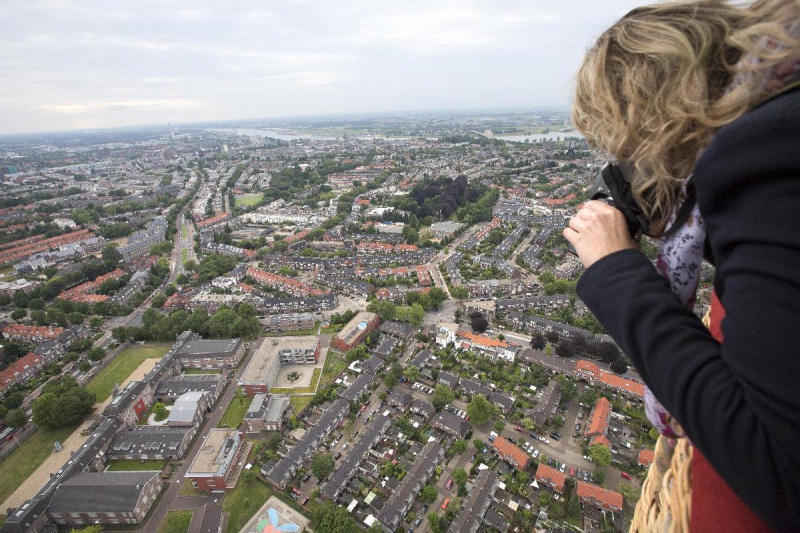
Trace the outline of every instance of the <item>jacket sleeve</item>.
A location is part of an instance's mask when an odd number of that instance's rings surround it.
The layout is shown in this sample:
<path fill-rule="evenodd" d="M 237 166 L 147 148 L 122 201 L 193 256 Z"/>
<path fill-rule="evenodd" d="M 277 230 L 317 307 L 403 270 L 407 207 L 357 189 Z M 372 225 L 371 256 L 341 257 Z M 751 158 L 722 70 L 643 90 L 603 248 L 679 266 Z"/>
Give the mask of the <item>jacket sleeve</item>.
<path fill-rule="evenodd" d="M 647 385 L 680 423 L 691 440 L 738 495 L 763 519 L 779 530 L 800 530 L 800 313 L 800 98 L 797 90 L 750 113 L 720 131 L 695 167 L 694 178 L 700 209 L 706 221 L 711 252 L 717 268 L 715 287 L 727 314 L 722 324 L 724 344 L 716 343 L 693 313 L 684 307 L 643 254 L 633 250 L 623 250 L 603 258 L 585 272 L 578 285 L 578 293 L 636 365 Z"/>

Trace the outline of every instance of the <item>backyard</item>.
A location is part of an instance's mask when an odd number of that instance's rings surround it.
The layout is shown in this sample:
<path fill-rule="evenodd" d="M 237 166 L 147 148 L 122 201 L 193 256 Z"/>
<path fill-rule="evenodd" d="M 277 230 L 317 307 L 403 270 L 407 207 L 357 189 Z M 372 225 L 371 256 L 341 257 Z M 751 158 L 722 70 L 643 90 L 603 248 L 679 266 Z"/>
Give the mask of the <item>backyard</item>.
<path fill-rule="evenodd" d="M 236 395 L 231 401 L 225 413 L 217 427 L 232 428 L 238 428 L 242 422 L 246 413 L 249 408 L 252 401 L 251 397 L 244 396 L 239 390 Z"/>
<path fill-rule="evenodd" d="M 109 461 L 108 466 L 108 471 L 160 471 L 164 468 L 165 462 L 164 460 L 137 460 L 117 460 Z"/>
<path fill-rule="evenodd" d="M 159 533 L 186 533 L 189 528 L 194 510 L 179 510 L 177 511 L 170 511 L 165 519 L 162 523 L 159 529 Z"/>
<path fill-rule="evenodd" d="M 112 393 L 114 385 L 123 383 L 128 376 L 146 360 L 153 358 L 161 358 L 168 350 L 171 345 L 163 343 L 148 343 L 144 345 L 132 345 L 126 349 L 104 368 L 87 384 L 86 388 L 96 394 L 98 403 L 105 401 Z"/>

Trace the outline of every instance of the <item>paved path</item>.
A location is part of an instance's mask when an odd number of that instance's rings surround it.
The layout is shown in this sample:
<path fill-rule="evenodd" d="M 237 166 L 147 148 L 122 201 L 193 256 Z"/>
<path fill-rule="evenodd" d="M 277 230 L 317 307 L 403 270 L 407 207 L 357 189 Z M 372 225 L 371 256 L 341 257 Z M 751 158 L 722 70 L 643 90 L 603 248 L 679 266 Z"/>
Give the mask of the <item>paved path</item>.
<path fill-rule="evenodd" d="M 0 505 L 0 509 L 4 510 L 10 507 L 18 507 L 37 493 L 50 478 L 50 474 L 58 471 L 70 457 L 71 453 L 79 449 L 88 439 L 88 435 L 82 435 L 81 432 L 92 424 L 111 400 L 110 396 L 103 403 L 96 404 L 94 413 L 82 424 L 62 443 L 64 449 L 60 452 L 51 454 L 40 467 L 36 470 Z M 154 367 L 158 359 L 147 359 L 122 383 L 121 387 L 134 380 L 139 380 Z"/>

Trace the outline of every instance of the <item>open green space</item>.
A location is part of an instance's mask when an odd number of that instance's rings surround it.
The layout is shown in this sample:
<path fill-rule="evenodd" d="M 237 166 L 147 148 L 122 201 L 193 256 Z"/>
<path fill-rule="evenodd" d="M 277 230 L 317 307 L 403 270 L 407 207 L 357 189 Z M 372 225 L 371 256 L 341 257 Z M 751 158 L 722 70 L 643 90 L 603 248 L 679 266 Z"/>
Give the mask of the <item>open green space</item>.
<path fill-rule="evenodd" d="M 108 462 L 108 471 L 161 471 L 165 464 L 165 460 L 114 460 Z"/>
<path fill-rule="evenodd" d="M 76 427 L 71 427 L 52 430 L 38 430 L 0 464 L 0 503 L 4 502 L 51 454 L 54 442 L 63 442 L 75 431 Z M 62 451 L 64 462 L 68 459 L 69 451 Z"/>
<path fill-rule="evenodd" d="M 290 397 L 290 405 L 293 411 L 293 415 L 296 416 L 304 409 L 310 404 L 313 399 L 313 395 L 295 395 Z"/>
<path fill-rule="evenodd" d="M 113 390 L 114 384 L 120 384 L 143 362 L 147 359 L 163 357 L 171 345 L 163 343 L 146 343 L 148 344 L 130 346 L 105 367 L 85 387 L 96 394 L 98 402 L 103 402 L 110 396 Z"/>
<path fill-rule="evenodd" d="M 162 523 L 159 529 L 159 533 L 186 533 L 189 528 L 194 510 L 179 510 L 177 511 L 170 511 L 165 519 Z"/>
<path fill-rule="evenodd" d="M 249 408 L 253 398 L 245 396 L 239 392 L 232 400 L 220 422 L 217 427 L 238 428 Z"/>
<path fill-rule="evenodd" d="M 322 373 L 320 386 L 325 387 L 335 380 L 338 375 L 341 374 L 348 365 L 345 355 L 330 349 L 327 353 Z"/>
<path fill-rule="evenodd" d="M 227 533 L 238 533 L 271 496 L 275 496 L 304 516 L 308 514 L 298 503 L 293 500 L 284 492 L 277 491 L 259 478 L 254 473 L 248 475 L 243 474 L 236 488 L 226 494 L 222 502 L 223 508 L 229 515 Z"/>
<path fill-rule="evenodd" d="M 186 250 L 185 248 L 181 250 L 182 265 L 185 265 L 187 260 L 187 248 Z"/>
<path fill-rule="evenodd" d="M 254 193 L 241 195 L 235 197 L 235 206 L 238 207 L 242 206 L 247 207 L 256 205 L 260 202 L 263 197 L 262 193 Z"/>
<path fill-rule="evenodd" d="M 186 224 L 185 221 L 182 225 L 182 237 L 183 239 L 187 239 L 188 235 L 187 228 L 186 229 Z"/>

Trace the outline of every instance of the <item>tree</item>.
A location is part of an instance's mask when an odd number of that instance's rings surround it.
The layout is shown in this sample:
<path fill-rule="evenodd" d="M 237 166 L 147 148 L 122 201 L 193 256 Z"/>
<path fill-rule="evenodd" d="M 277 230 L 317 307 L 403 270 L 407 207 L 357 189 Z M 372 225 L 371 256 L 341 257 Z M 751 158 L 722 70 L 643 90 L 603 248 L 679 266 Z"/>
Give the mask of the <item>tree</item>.
<path fill-rule="evenodd" d="M 71 312 L 73 313 L 69 313 L 67 317 L 70 323 L 74 325 L 78 325 L 82 324 L 84 317 L 82 313 L 78 312 Z"/>
<path fill-rule="evenodd" d="M 410 382 L 414 382 L 418 380 L 419 374 L 419 368 L 413 365 L 409 365 L 403 372 L 403 375 L 406 380 Z"/>
<path fill-rule="evenodd" d="M 40 326 L 43 326 L 48 323 L 47 313 L 43 310 L 33 310 L 30 314 L 31 321 Z"/>
<path fill-rule="evenodd" d="M 37 426 L 46 429 L 52 429 L 76 425 L 87 415 L 92 412 L 96 398 L 95 394 L 86 389 L 79 387 L 73 378 L 67 377 L 59 381 L 47 384 L 43 390 L 43 394 L 33 402 L 33 417 Z"/>
<path fill-rule="evenodd" d="M 118 250 L 116 245 L 112 244 L 108 244 L 102 249 L 101 257 L 103 262 L 109 265 L 117 265 L 121 262 L 123 258 L 121 254 Z"/>
<path fill-rule="evenodd" d="M 555 350 L 556 355 L 566 358 L 574 357 L 576 354 L 575 345 L 570 341 L 565 339 L 558 343 Z"/>
<path fill-rule="evenodd" d="M 88 358 L 92 361 L 98 361 L 102 360 L 105 356 L 105 349 L 98 347 L 94 347 L 89 350 L 87 354 Z"/>
<path fill-rule="evenodd" d="M 353 517 L 348 513 L 346 509 L 328 502 L 314 510 L 311 515 L 311 528 L 317 533 L 358 533 L 359 529 Z"/>
<path fill-rule="evenodd" d="M 460 439 L 456 441 L 455 441 L 451 447 L 451 451 L 452 450 L 454 454 L 462 454 L 466 451 L 467 447 L 467 445 L 466 441 Z"/>
<path fill-rule="evenodd" d="M 43 298 L 34 298 L 29 301 L 28 308 L 32 310 L 40 310 L 44 309 L 45 305 L 45 302 Z"/>
<path fill-rule="evenodd" d="M 7 424 L 15 428 L 19 428 L 25 425 L 27 418 L 24 411 L 16 409 L 11 411 L 5 416 L 5 420 Z"/>
<path fill-rule="evenodd" d="M 422 503 L 426 504 L 430 504 L 434 502 L 438 496 L 438 491 L 435 486 L 431 485 L 426 485 L 422 490 L 420 494 L 420 499 Z"/>
<path fill-rule="evenodd" d="M 21 290 L 15 290 L 13 297 L 14 304 L 19 308 L 26 308 L 28 304 L 29 300 L 29 296 L 25 292 Z"/>
<path fill-rule="evenodd" d="M 531 348 L 538 350 L 543 350 L 546 345 L 546 341 L 543 335 L 538 333 L 534 333 L 531 338 L 530 344 Z"/>
<path fill-rule="evenodd" d="M 11 318 L 14 320 L 19 321 L 27 317 L 28 313 L 27 309 L 21 308 L 19 308 L 14 310 L 11 314 Z"/>
<path fill-rule="evenodd" d="M 475 312 L 470 315 L 471 325 L 473 331 L 479 333 L 485 332 L 489 325 L 488 321 L 481 312 Z"/>
<path fill-rule="evenodd" d="M 77 529 L 72 529 L 70 533 L 102 533 L 103 529 L 103 526 L 97 525 L 88 526 L 83 528 Z"/>
<path fill-rule="evenodd" d="M 456 484 L 462 487 L 465 485 L 468 478 L 466 471 L 462 468 L 457 468 L 452 471 L 452 478 Z"/>
<path fill-rule="evenodd" d="M 615 360 L 610 363 L 610 369 L 614 372 L 621 375 L 627 372 L 628 368 L 627 364 L 624 360 L 620 358 Z"/>
<path fill-rule="evenodd" d="M 104 321 L 104 319 L 100 317 L 96 316 L 93 316 L 90 320 L 90 326 L 93 328 L 99 328 L 103 325 Z"/>
<path fill-rule="evenodd" d="M 455 399 L 455 394 L 452 389 L 443 384 L 437 384 L 434 390 L 432 401 L 432 404 L 438 412 Z"/>
<path fill-rule="evenodd" d="M 628 483 L 618 483 L 616 489 L 619 493 L 623 495 L 624 500 L 625 504 L 633 508 L 641 497 L 641 489 L 638 488 Z"/>
<path fill-rule="evenodd" d="M 323 454 L 325 453 L 315 455 L 311 462 L 310 466 L 312 471 L 319 481 L 321 481 L 327 477 L 333 470 L 335 463 L 333 457 L 329 454 Z"/>
<path fill-rule="evenodd" d="M 611 453 L 608 447 L 604 445 L 600 444 L 595 444 L 589 447 L 589 455 L 594 463 L 601 467 L 606 466 L 611 463 Z"/>
<path fill-rule="evenodd" d="M 489 402 L 483 394 L 476 394 L 467 406 L 466 410 L 467 416 L 469 416 L 471 422 L 475 425 L 481 425 L 496 414 L 496 407 Z"/>
<path fill-rule="evenodd" d="M 434 511 L 428 512 L 427 518 L 430 528 L 433 533 L 440 533 L 441 529 L 440 522 L 441 520 L 439 515 Z"/>
<path fill-rule="evenodd" d="M 563 416 L 559 415 L 556 415 L 553 420 L 553 424 L 557 427 L 563 427 L 565 422 Z"/>

